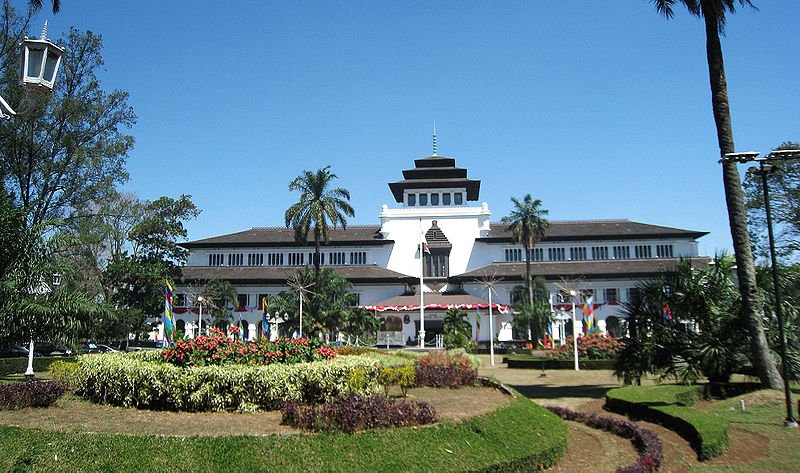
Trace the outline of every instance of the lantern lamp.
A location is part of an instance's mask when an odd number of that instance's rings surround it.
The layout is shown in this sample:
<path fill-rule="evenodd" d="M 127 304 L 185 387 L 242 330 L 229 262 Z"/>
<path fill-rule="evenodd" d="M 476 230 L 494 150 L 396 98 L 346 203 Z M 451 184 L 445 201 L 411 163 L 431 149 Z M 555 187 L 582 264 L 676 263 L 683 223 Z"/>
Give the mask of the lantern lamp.
<path fill-rule="evenodd" d="M 20 84 L 29 90 L 41 91 L 44 86 L 48 92 L 52 90 L 62 57 L 65 51 L 47 39 L 47 22 L 45 22 L 40 39 L 30 39 L 26 37 L 22 43 L 23 53 L 22 58 Z"/>

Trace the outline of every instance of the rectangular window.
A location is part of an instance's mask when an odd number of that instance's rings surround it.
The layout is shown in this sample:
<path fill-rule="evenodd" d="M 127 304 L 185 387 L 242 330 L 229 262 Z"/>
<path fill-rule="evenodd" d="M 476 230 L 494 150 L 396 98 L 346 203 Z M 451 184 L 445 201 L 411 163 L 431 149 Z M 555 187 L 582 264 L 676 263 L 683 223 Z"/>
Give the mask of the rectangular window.
<path fill-rule="evenodd" d="M 630 259 L 630 248 L 627 246 L 613 246 L 613 253 L 614 259 Z"/>
<path fill-rule="evenodd" d="M 448 265 L 448 256 L 444 254 L 433 254 L 429 255 L 425 255 L 425 277 L 447 277 Z"/>
<path fill-rule="evenodd" d="M 587 256 L 586 247 L 570 247 L 570 260 L 587 260 L 586 254 Z"/>
<path fill-rule="evenodd" d="M 669 244 L 665 244 L 663 245 L 656 245 L 656 258 L 673 258 L 673 245 Z"/>
<path fill-rule="evenodd" d="M 633 287 L 635 288 L 629 288 L 628 291 L 628 302 L 632 304 L 636 304 L 640 302 L 641 302 L 641 292 L 639 288 L 637 287 Z"/>
<path fill-rule="evenodd" d="M 263 303 L 266 298 L 267 305 L 268 311 L 269 309 L 269 295 L 267 294 L 258 294 L 258 300 L 257 302 L 258 310 L 262 311 L 264 310 Z"/>
<path fill-rule="evenodd" d="M 248 306 L 249 298 L 249 294 L 238 294 L 237 297 L 237 307 L 241 308 L 245 308 Z"/>
<path fill-rule="evenodd" d="M 505 249 L 505 262 L 517 262 L 522 261 L 522 249 L 517 248 Z"/>
<path fill-rule="evenodd" d="M 591 250 L 592 260 L 608 260 L 608 247 L 603 246 L 601 247 L 592 247 Z"/>
<path fill-rule="evenodd" d="M 263 260 L 264 262 L 263 254 L 259 253 L 250 253 L 252 254 L 248 254 L 248 266 L 263 266 Z"/>
<path fill-rule="evenodd" d="M 344 265 L 346 260 L 345 258 L 346 256 L 345 252 L 330 252 L 329 255 L 329 265 Z"/>
<path fill-rule="evenodd" d="M 173 295 L 173 306 L 179 306 L 177 307 L 186 306 L 186 294 L 182 293 L 178 293 Z"/>
<path fill-rule="evenodd" d="M 355 308 L 361 305 L 360 300 L 360 293 L 356 293 L 351 293 L 352 299 Z"/>
<path fill-rule="evenodd" d="M 644 259 L 652 257 L 651 246 L 649 245 L 635 245 L 635 257 Z"/>
<path fill-rule="evenodd" d="M 366 252 L 350 252 L 350 265 L 362 265 L 366 264 Z"/>
<path fill-rule="evenodd" d="M 243 264 L 243 254 L 229 254 L 228 257 L 228 266 L 242 266 Z"/>
<path fill-rule="evenodd" d="M 420 194 L 419 195 L 419 205 L 422 206 L 427 206 L 428 204 L 428 194 L 422 193 Z"/>
<path fill-rule="evenodd" d="M 544 257 L 544 253 L 543 249 L 539 248 L 534 248 L 529 251 L 529 261 L 543 261 Z"/>
<path fill-rule="evenodd" d="M 431 205 L 434 206 L 438 206 L 439 204 L 439 194 L 437 193 L 432 193 L 430 197 L 431 197 Z"/>
<path fill-rule="evenodd" d="M 459 192 L 458 193 L 454 193 L 454 205 L 462 205 L 463 203 L 463 194 Z"/>
<path fill-rule="evenodd" d="M 407 197 L 408 205 L 408 206 L 412 207 L 416 205 L 416 194 L 408 194 L 408 199 Z"/>
<path fill-rule="evenodd" d="M 222 254 L 209 254 L 209 266 L 223 266 L 224 264 L 224 255 Z"/>
<path fill-rule="evenodd" d="M 553 261 L 562 261 L 566 259 L 566 252 L 564 248 L 548 248 L 548 260 Z"/>
<path fill-rule="evenodd" d="M 604 291 L 604 298 L 606 303 L 614 303 L 618 302 L 618 293 L 616 288 L 606 288 Z"/>
<path fill-rule="evenodd" d="M 451 194 L 449 193 L 445 193 L 443 194 L 442 195 L 442 204 L 447 206 L 451 205 Z"/>

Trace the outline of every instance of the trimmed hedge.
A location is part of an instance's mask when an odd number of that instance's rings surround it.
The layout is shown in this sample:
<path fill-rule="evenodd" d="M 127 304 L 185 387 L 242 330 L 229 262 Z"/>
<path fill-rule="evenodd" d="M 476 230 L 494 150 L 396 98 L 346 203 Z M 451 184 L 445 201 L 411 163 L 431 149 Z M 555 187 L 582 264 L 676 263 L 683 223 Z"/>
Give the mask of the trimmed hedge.
<path fill-rule="evenodd" d="M 133 472 L 149 471 L 158 472 L 174 471 L 178 464 L 183 471 L 260 471 L 285 473 L 316 471 L 343 472 L 364 471 L 445 472 L 501 472 L 534 471 L 553 465 L 567 451 L 567 423 L 525 398 L 519 397 L 496 411 L 458 423 L 447 423 L 420 429 L 393 429 L 365 432 L 358 435 L 332 434 L 254 437 L 195 437 L 183 438 L 55 432 L 0 426 L 0 471 Z"/>
<path fill-rule="evenodd" d="M 557 370 L 566 369 L 574 369 L 574 360 L 562 360 L 522 355 L 503 357 L 503 362 L 507 364 L 508 368 L 531 369 L 544 370 L 551 369 Z M 614 366 L 615 360 L 593 360 L 579 359 L 579 368 L 583 370 L 612 370 Z"/>
<path fill-rule="evenodd" d="M 665 386 L 647 386 L 627 387 L 612 389 L 606 393 L 606 407 L 613 411 L 659 423 L 675 431 L 689 442 L 697 453 L 700 460 L 705 460 L 717 457 L 726 451 L 730 438 L 730 426 L 728 421 L 717 415 L 701 412 L 690 407 L 696 400 L 701 388 L 694 386 L 663 385 Z"/>
<path fill-rule="evenodd" d="M 0 358 L 0 376 L 12 374 L 23 374 L 27 369 L 28 361 L 28 357 L 15 357 L 11 358 Z M 56 361 L 75 361 L 76 357 L 50 357 L 34 356 L 33 364 L 34 372 L 39 372 L 48 371 L 50 364 Z"/>
<path fill-rule="evenodd" d="M 85 355 L 78 358 L 79 370 L 75 387 L 78 394 L 92 401 L 128 407 L 194 411 L 276 409 L 290 401 L 305 402 L 319 402 L 353 392 L 371 394 L 375 392 L 379 366 L 375 360 L 358 356 L 350 356 L 339 359 L 287 365 L 276 364 L 261 366 L 235 365 L 192 367 L 179 367 L 166 363 L 146 361 L 151 355 L 115 353 L 99 355 Z"/>

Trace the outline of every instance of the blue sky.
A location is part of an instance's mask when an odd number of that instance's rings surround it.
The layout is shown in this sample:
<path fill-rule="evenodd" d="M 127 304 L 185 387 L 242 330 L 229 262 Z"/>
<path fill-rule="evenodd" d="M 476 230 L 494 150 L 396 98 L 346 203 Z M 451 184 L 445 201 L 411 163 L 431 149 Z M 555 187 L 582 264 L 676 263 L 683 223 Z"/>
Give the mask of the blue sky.
<path fill-rule="evenodd" d="M 699 241 L 703 255 L 731 247 L 710 98 L 702 22 L 679 8 L 670 22 L 658 15 L 648 0 L 586 1 L 419 2 L 355 1 L 158 1 L 112 2 L 65 0 L 58 15 L 43 10 L 38 22 L 49 19 L 49 37 L 57 37 L 71 25 L 103 35 L 105 70 L 100 76 L 105 88 L 127 90 L 139 121 L 131 131 L 137 141 L 127 163 L 131 179 L 124 187 L 144 198 L 190 194 L 203 213 L 188 226 L 191 240 L 262 226 L 283 226 L 283 212 L 298 197 L 286 189 L 289 181 L 302 172 L 330 165 L 351 194 L 356 215 L 351 224 L 377 224 L 381 204 L 395 205 L 386 183 L 397 180 L 414 159 L 431 155 L 431 128 L 436 121 L 440 155 L 453 156 L 472 178 L 482 180 L 481 200 L 489 203 L 495 221 L 510 211 L 510 197 L 530 193 L 543 201 L 553 220 L 626 218 L 644 222 L 712 232 Z M 786 140 L 800 141 L 800 60 L 800 38 L 796 29 L 800 1 L 758 1 L 759 12 L 747 8 L 730 17 L 723 44 L 737 149 L 766 151 Z"/>

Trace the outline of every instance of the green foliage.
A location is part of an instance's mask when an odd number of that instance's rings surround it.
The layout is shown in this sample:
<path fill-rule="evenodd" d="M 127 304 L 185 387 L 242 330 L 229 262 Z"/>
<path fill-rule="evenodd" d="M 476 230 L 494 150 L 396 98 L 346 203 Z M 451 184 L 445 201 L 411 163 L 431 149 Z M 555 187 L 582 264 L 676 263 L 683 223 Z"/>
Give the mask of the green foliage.
<path fill-rule="evenodd" d="M 554 316 L 545 291 L 543 298 L 537 298 L 537 294 L 541 293 L 535 288 L 540 284 L 544 284 L 542 279 L 541 283 L 538 279 L 534 283 L 534 302 L 531 304 L 526 302 L 527 296 L 521 298 L 514 308 L 514 316 L 511 322 L 514 329 L 526 336 L 530 335 L 530 340 L 534 340 L 544 336 L 547 332 L 549 324 L 553 321 Z"/>
<path fill-rule="evenodd" d="M 13 357 L 11 358 L 0 358 L 0 376 L 12 374 L 21 374 L 25 372 L 27 368 L 28 361 L 28 357 Z M 75 358 L 69 357 L 66 358 L 62 357 L 34 357 L 33 364 L 34 371 L 38 373 L 41 372 L 48 371 L 51 364 L 56 361 L 66 362 L 75 360 Z"/>
<path fill-rule="evenodd" d="M 698 411 L 690 407 L 697 398 L 698 388 L 686 386 L 638 386 L 612 389 L 606 393 L 607 399 L 606 406 L 614 411 L 650 420 L 664 425 L 677 432 L 692 444 L 701 460 L 711 459 L 724 453 L 727 449 L 730 437 L 730 424 L 723 417 Z"/>
<path fill-rule="evenodd" d="M 578 337 L 578 354 L 580 360 L 607 360 L 616 358 L 619 353 L 623 348 L 623 344 L 618 339 L 604 335 L 591 334 L 587 336 Z M 572 337 L 567 337 L 565 344 L 546 352 L 547 356 L 557 359 L 566 360 L 574 358 L 574 346 Z"/>
<path fill-rule="evenodd" d="M 147 259 L 171 262 L 175 264 L 182 264 L 188 255 L 188 250 L 177 246 L 177 240 L 185 240 L 188 234 L 183 222 L 196 218 L 201 212 L 191 200 L 191 196 L 183 194 L 178 200 L 163 196 L 154 201 L 146 203 L 144 207 L 144 218 L 131 229 L 129 237 L 134 244 L 134 254 Z"/>
<path fill-rule="evenodd" d="M 181 367 L 146 359 L 155 355 L 132 356 L 124 353 L 79 356 L 80 374 L 77 393 L 92 401 L 130 407 L 166 409 L 192 411 L 250 409 L 254 406 L 265 409 L 275 409 L 287 401 L 316 402 L 349 393 L 356 387 L 360 393 L 369 394 L 374 391 L 380 365 L 374 360 L 357 356 L 349 356 L 334 360 L 286 365 L 274 364 L 262 366 L 240 365 L 216 365 L 197 367 Z M 364 384 L 365 377 L 370 383 Z"/>
<path fill-rule="evenodd" d="M 180 459 L 181 468 L 187 471 L 261 471 L 287 473 L 325 470 L 333 472 L 371 471 L 446 472 L 481 471 L 505 472 L 536 471 L 554 464 L 567 450 L 567 434 L 566 422 L 526 399 L 521 397 L 491 413 L 459 423 L 443 423 L 426 429 L 394 429 L 365 432 L 356 436 L 346 434 L 254 437 L 246 436 L 185 438 L 96 434 L 90 435 L 74 432 L 56 432 L 1 426 L 0 470 L 24 469 L 59 472 L 88 471 L 141 472 L 144 457 L 149 471 L 174 471 L 176 459 Z M 416 452 L 412 460 L 396 452 Z"/>
<path fill-rule="evenodd" d="M 526 265 L 525 282 L 527 293 L 526 302 L 531 303 L 535 300 L 533 293 L 532 282 L 530 270 L 531 250 L 537 242 L 542 240 L 546 231 L 550 226 L 550 222 L 545 218 L 549 211 L 542 208 L 542 202 L 538 199 L 533 199 L 530 194 L 526 194 L 522 200 L 512 197 L 513 208 L 508 216 L 503 217 L 501 221 L 508 226 L 507 230 L 512 233 L 514 241 L 522 244 L 524 248 Z"/>
<path fill-rule="evenodd" d="M 402 396 L 406 398 L 408 389 L 415 386 L 415 368 L 412 364 L 393 367 L 383 367 L 380 372 L 378 379 L 379 384 L 383 387 L 385 396 L 389 396 L 389 391 L 391 386 L 399 386 Z"/>
<path fill-rule="evenodd" d="M 49 365 L 48 369 L 52 378 L 70 388 L 74 388 L 78 385 L 80 377 L 79 364 L 75 361 L 71 361 L 55 360 Z"/>
<path fill-rule="evenodd" d="M 734 261 L 723 253 L 716 257 L 713 265 L 705 269 L 696 269 L 690 260 L 680 260 L 674 273 L 666 273 L 658 280 L 639 285 L 640 299 L 625 306 L 627 328 L 630 336 L 622 340 L 625 346 L 619 355 L 615 370 L 616 374 L 628 382 L 634 382 L 648 373 L 688 383 L 696 382 L 701 374 L 714 382 L 727 382 L 732 373 L 744 371 L 749 367 L 747 334 L 741 328 L 739 294 L 731 278 Z M 670 309 L 673 320 L 668 320 L 663 314 L 666 304 Z"/>
<path fill-rule="evenodd" d="M 313 262 L 315 272 L 320 272 L 320 243 L 329 241 L 329 229 L 339 227 L 346 228 L 347 224 L 345 217 L 354 217 L 354 209 L 349 205 L 350 192 L 343 188 L 331 188 L 332 180 L 339 178 L 330 171 L 330 165 L 314 172 L 305 171 L 289 183 L 289 191 L 301 191 L 300 200 L 285 211 L 285 226 L 294 229 L 296 242 L 307 242 L 309 231 L 314 231 L 315 252 Z"/>
<path fill-rule="evenodd" d="M 466 311 L 459 309 L 447 309 L 443 323 L 443 331 L 444 343 L 447 348 L 463 348 L 468 349 L 475 345 L 471 335 L 472 330 L 472 326 L 469 321 Z"/>

